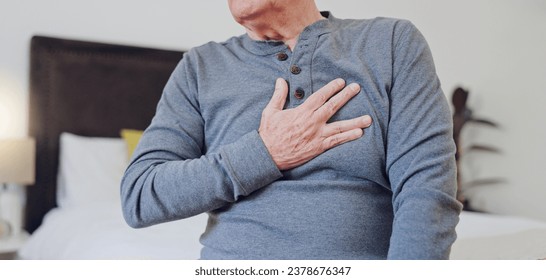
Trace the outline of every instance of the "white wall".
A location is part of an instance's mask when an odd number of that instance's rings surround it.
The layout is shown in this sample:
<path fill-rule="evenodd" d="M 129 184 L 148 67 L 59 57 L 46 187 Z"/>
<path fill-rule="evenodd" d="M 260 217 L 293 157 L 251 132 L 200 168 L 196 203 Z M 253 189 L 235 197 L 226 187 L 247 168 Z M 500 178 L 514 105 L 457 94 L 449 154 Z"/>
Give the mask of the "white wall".
<path fill-rule="evenodd" d="M 473 127 L 464 132 L 467 142 L 485 142 L 502 149 L 501 155 L 475 154 L 466 158 L 467 178 L 503 177 L 507 182 L 496 186 L 475 188 L 469 195 L 490 211 L 525 215 L 546 220 L 546 163 L 546 109 L 546 0 L 461 0 L 457 1 L 425 0 L 349 0 L 343 1 L 317 0 L 320 9 L 331 10 L 336 17 L 353 18 L 367 18 L 377 16 L 399 17 L 412 20 L 427 38 L 432 49 L 445 93 L 449 96 L 455 86 L 462 85 L 471 91 L 471 105 L 477 114 L 500 123 L 502 127 L 499 131 Z M 35 34 L 173 49 L 186 49 L 213 40 L 223 40 L 244 31 L 231 18 L 225 1 L 181 1 L 167 0 L 145 1 L 126 0 L 106 1 L 61 0 L 57 1 L 24 0 L 16 1 L 0 0 L 0 137 L 17 137 L 26 135 L 27 125 L 28 52 L 30 37 Z"/>

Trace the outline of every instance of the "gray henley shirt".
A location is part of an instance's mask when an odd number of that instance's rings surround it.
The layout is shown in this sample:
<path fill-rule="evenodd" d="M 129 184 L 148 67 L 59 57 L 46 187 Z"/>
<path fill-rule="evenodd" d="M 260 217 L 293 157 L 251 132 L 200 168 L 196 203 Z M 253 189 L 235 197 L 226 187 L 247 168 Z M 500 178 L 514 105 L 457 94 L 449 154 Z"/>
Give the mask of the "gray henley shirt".
<path fill-rule="evenodd" d="M 447 259 L 456 236 L 455 229 L 461 208 L 455 198 L 456 172 L 450 110 L 440 87 L 429 48 L 421 33 L 408 21 L 383 18 L 367 20 L 342 20 L 324 11 L 325 18 L 304 29 L 293 51 L 281 42 L 255 41 L 244 35 L 219 43 L 212 42 L 190 50 L 174 71 L 166 86 L 155 116 L 143 136 L 122 181 L 121 194 L 125 219 L 132 227 L 143 227 L 184 218 L 205 212 L 209 214 L 208 225 L 200 240 L 204 246 L 200 257 L 207 259 Z M 298 107 L 316 90 L 338 77 L 361 85 L 361 92 L 344 106 L 330 121 L 344 120 L 369 114 L 374 122 L 360 139 L 332 148 L 302 166 L 281 173 L 273 162 L 257 131 L 262 111 L 271 98 L 277 77 L 287 79 L 290 90 L 286 108 Z"/>

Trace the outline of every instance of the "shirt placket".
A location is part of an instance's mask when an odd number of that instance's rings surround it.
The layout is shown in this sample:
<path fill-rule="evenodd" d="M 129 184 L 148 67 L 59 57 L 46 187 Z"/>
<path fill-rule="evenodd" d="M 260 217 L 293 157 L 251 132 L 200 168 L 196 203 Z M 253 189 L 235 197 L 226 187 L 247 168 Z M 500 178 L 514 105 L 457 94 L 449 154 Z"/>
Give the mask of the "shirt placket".
<path fill-rule="evenodd" d="M 312 80 L 311 65 L 313 52 L 317 41 L 311 38 L 300 36 L 300 38 L 292 53 L 292 57 L 290 60 L 290 64 L 286 66 L 288 67 L 289 97 L 287 104 L 287 108 L 293 108 L 302 104 L 312 93 Z"/>

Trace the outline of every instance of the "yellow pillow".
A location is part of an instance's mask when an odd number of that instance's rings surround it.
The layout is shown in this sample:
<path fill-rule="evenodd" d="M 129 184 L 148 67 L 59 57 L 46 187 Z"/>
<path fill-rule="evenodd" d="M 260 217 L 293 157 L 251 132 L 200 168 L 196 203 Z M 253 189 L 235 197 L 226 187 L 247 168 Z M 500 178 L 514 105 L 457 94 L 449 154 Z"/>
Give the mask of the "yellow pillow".
<path fill-rule="evenodd" d="M 128 158 L 130 158 L 135 150 L 140 139 L 144 131 L 131 129 L 122 129 L 120 133 L 122 138 L 124 139 L 127 145 L 127 154 Z"/>

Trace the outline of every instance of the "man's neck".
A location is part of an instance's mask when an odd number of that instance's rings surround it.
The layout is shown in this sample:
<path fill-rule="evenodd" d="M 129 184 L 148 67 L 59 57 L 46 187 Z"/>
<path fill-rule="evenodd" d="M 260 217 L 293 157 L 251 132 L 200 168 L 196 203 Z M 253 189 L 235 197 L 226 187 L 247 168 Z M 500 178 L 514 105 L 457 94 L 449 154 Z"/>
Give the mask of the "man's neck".
<path fill-rule="evenodd" d="M 304 29 L 306 27 L 323 18 L 318 9 L 314 6 L 303 9 L 294 9 L 278 12 L 264 12 L 260 17 L 240 23 L 245 27 L 250 38 L 257 40 L 269 40 L 282 41 L 292 50 L 293 50 L 298 40 L 299 35 Z"/>

